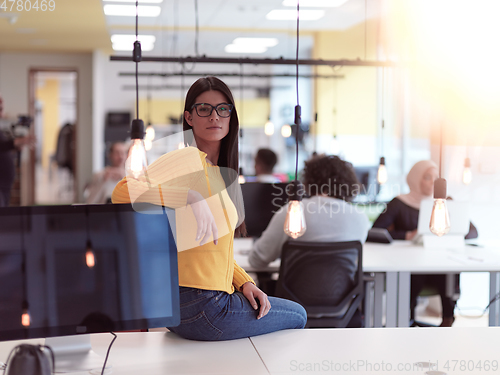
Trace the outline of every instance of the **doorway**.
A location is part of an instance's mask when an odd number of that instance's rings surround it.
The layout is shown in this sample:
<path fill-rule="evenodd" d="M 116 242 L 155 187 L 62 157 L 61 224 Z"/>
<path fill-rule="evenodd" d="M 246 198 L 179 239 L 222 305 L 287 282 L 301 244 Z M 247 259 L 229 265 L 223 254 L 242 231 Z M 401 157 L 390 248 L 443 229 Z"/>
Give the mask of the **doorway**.
<path fill-rule="evenodd" d="M 37 139 L 36 147 L 31 154 L 30 172 L 32 184 L 32 188 L 25 185 L 25 195 L 28 205 L 72 204 L 76 201 L 76 144 L 78 74 L 76 69 L 59 70 L 39 69 L 31 69 L 30 74 L 30 113 L 33 118 L 33 131 Z"/>

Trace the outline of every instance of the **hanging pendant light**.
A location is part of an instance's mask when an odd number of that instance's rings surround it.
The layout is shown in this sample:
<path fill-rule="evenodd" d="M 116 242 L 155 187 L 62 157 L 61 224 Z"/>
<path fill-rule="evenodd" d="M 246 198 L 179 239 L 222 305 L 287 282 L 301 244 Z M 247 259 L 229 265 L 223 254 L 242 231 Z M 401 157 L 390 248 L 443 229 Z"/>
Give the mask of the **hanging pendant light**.
<path fill-rule="evenodd" d="M 292 132 L 291 126 L 287 124 L 286 124 L 282 126 L 281 131 L 281 135 L 285 138 L 289 138 L 291 136 Z"/>
<path fill-rule="evenodd" d="M 384 107 L 385 85 L 385 71 L 382 67 L 382 99 L 381 110 L 382 114 L 381 129 L 381 152 L 383 155 L 384 149 L 384 137 L 383 139 L 385 126 L 384 115 Z M 388 175 L 384 156 L 381 156 L 380 159 L 379 166 L 377 174 L 377 180 L 380 185 L 382 185 L 386 183 L 388 179 Z"/>
<path fill-rule="evenodd" d="M 239 173 L 238 180 L 239 184 L 243 184 L 247 181 L 246 180 L 244 176 L 243 169 L 241 166 L 239 169 Z"/>
<path fill-rule="evenodd" d="M 333 155 L 338 155 L 340 152 L 340 144 L 337 137 L 337 119 L 338 121 L 337 114 L 337 81 L 335 77 L 336 76 L 333 77 L 334 83 L 334 103 L 333 114 L 334 118 L 333 127 L 333 136 L 330 147 L 331 153 Z"/>
<path fill-rule="evenodd" d="M 86 264 L 88 268 L 93 268 L 95 265 L 95 256 L 92 245 L 90 239 L 88 239 L 86 245 L 86 252 L 85 254 Z"/>
<path fill-rule="evenodd" d="M 434 183 L 434 200 L 429 227 L 432 233 L 438 236 L 442 236 L 449 232 L 451 226 L 450 225 L 449 215 L 446 203 L 447 191 L 447 187 L 446 180 L 442 176 L 442 151 L 443 147 L 442 143 L 443 133 L 441 124 L 440 145 L 439 168 L 439 178 Z"/>
<path fill-rule="evenodd" d="M 469 185 L 471 183 L 472 179 L 471 167 L 470 158 L 466 157 L 464 163 L 463 176 L 462 180 L 465 185 Z"/>
<path fill-rule="evenodd" d="M 136 41 L 134 42 L 133 55 L 133 60 L 136 65 L 135 75 L 136 85 L 136 118 L 132 121 L 130 134 L 131 140 L 128 157 L 126 163 L 126 169 L 127 175 L 137 179 L 140 175 L 146 173 L 147 165 L 146 151 L 144 143 L 144 138 L 145 134 L 143 121 L 139 119 L 139 98 L 138 75 L 138 64 L 142 59 L 141 43 L 138 40 L 138 1 L 136 1 Z"/>
<path fill-rule="evenodd" d="M 299 134 L 299 130 L 301 123 L 301 108 L 299 104 L 298 75 L 299 66 L 298 65 L 299 41 L 299 0 L 297 0 L 297 37 L 296 60 L 296 88 L 297 104 L 295 107 L 295 112 L 294 121 L 297 130 L 296 135 L 296 154 L 295 179 L 292 184 L 293 184 L 292 194 L 289 199 L 286 218 L 284 225 L 284 232 L 289 236 L 294 239 L 298 238 L 304 234 L 307 228 L 304 214 L 304 210 L 302 202 L 302 192 L 299 188 L 298 173 Z"/>
<path fill-rule="evenodd" d="M 442 178 L 438 178 L 434 183 L 434 202 L 432 210 L 430 223 L 429 227 L 432 233 L 438 236 L 442 236 L 449 232 L 450 228 L 450 221 L 447 207 L 446 202 L 446 180 Z"/>
<path fill-rule="evenodd" d="M 266 123 L 265 122 L 264 131 L 267 136 L 272 136 L 274 133 L 274 125 L 271 121 L 269 117 Z"/>
<path fill-rule="evenodd" d="M 27 301 L 25 299 L 22 303 L 22 308 L 21 323 L 23 327 L 29 327 L 31 324 L 31 319 L 29 311 L 29 305 Z"/>
<path fill-rule="evenodd" d="M 93 268 L 95 265 L 95 256 L 92 243 L 90 237 L 90 226 L 89 213 L 87 209 L 86 208 L 85 214 L 87 239 L 85 249 L 85 261 L 88 268 Z"/>
<path fill-rule="evenodd" d="M 31 324 L 31 318 L 29 310 L 28 295 L 27 274 L 26 270 L 27 266 L 27 253 L 25 248 L 24 227 L 24 222 L 23 215 L 21 215 L 21 222 L 20 224 L 22 257 L 21 266 L 21 271 L 23 283 L 22 289 L 23 295 L 23 299 L 21 307 L 21 325 L 24 327 L 29 327 Z"/>
<path fill-rule="evenodd" d="M 379 166 L 377 174 L 377 180 L 379 183 L 380 184 L 384 184 L 387 182 L 388 178 L 387 169 L 385 165 L 385 157 L 381 157 L 380 159 Z"/>

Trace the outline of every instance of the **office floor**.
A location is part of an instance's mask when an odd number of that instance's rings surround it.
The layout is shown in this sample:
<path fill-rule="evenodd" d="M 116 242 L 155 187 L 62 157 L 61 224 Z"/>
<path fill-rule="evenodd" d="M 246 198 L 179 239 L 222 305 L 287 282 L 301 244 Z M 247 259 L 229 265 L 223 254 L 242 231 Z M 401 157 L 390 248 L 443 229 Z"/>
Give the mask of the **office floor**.
<path fill-rule="evenodd" d="M 415 312 L 417 321 L 437 325 L 441 324 L 440 307 L 440 300 L 438 296 L 434 296 L 432 297 L 424 298 L 420 300 Z M 476 317 L 480 314 L 479 311 L 469 312 L 461 311 L 455 308 L 455 322 L 453 323 L 453 327 L 487 327 L 489 323 L 489 317 L 487 313 L 480 317 Z"/>

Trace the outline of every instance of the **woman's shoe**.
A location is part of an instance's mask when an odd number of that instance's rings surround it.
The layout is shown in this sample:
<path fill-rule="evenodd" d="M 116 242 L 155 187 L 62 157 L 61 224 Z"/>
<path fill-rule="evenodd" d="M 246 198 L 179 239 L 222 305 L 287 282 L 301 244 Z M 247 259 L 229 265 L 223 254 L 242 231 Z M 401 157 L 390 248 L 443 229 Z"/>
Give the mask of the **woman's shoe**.
<path fill-rule="evenodd" d="M 455 319 L 454 317 L 443 317 L 442 322 L 440 325 L 440 327 L 452 327 L 452 325 Z"/>

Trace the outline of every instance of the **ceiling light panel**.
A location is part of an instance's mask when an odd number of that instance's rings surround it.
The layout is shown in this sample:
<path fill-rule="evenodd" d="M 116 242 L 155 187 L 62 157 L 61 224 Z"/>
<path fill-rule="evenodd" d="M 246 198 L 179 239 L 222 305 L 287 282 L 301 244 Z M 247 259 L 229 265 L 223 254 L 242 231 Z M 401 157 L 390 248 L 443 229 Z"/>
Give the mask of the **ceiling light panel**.
<path fill-rule="evenodd" d="M 287 10 L 277 9 L 269 12 L 265 17 L 269 20 L 297 20 L 297 10 Z M 301 21 L 310 21 L 317 20 L 321 18 L 325 15 L 325 10 L 299 10 L 299 16 Z"/>
<path fill-rule="evenodd" d="M 127 34 L 115 34 L 111 36 L 112 46 L 115 51 L 133 51 L 133 44 L 136 39 L 135 35 Z M 142 51 L 151 51 L 154 47 L 154 45 L 156 38 L 154 35 L 139 35 L 138 38 L 141 43 L 141 47 Z"/>
<path fill-rule="evenodd" d="M 230 53 L 263 53 L 267 51 L 267 47 L 263 46 L 254 45 L 234 44 L 230 44 L 225 46 L 225 52 Z"/>
<path fill-rule="evenodd" d="M 338 7 L 346 3 L 349 0 L 301 0 L 300 3 L 300 8 L 309 7 L 318 7 L 322 8 L 331 7 Z M 296 7 L 297 5 L 297 0 L 284 0 L 282 4 L 284 6 L 291 6 Z"/>
<path fill-rule="evenodd" d="M 238 37 L 233 40 L 233 44 L 243 44 L 255 46 L 269 47 L 273 47 L 277 45 L 279 42 L 277 38 L 262 38 L 242 37 Z"/>
<path fill-rule="evenodd" d="M 131 16 L 136 17 L 136 7 L 133 5 L 121 5 L 108 4 L 104 5 L 104 15 L 111 16 Z M 156 17 L 160 15 L 161 11 L 161 7 L 157 6 L 152 6 L 138 5 L 138 13 L 140 17 Z"/>

